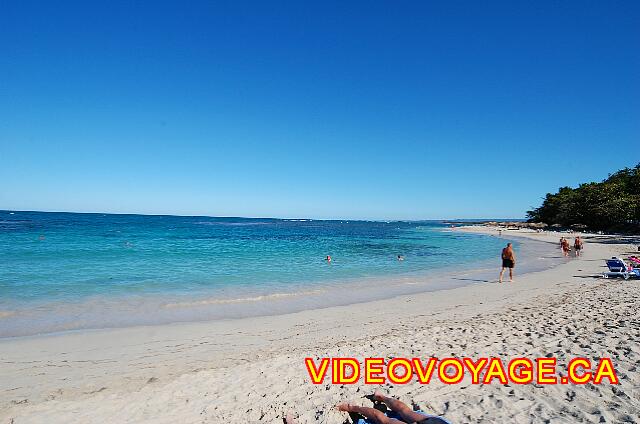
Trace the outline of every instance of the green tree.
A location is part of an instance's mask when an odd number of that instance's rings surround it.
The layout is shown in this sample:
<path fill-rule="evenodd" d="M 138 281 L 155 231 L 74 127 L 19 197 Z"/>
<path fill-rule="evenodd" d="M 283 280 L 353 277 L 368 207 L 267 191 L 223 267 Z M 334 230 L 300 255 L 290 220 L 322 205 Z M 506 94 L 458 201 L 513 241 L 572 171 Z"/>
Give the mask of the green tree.
<path fill-rule="evenodd" d="M 567 227 L 577 224 L 582 224 L 593 230 L 621 230 L 638 232 L 640 228 L 640 163 L 632 168 L 626 168 L 612 174 L 602 182 L 593 182 L 581 184 L 578 188 L 562 187 L 555 193 L 548 193 L 545 197 L 541 206 L 526 213 L 530 222 L 542 222 L 550 225 L 557 224 Z"/>

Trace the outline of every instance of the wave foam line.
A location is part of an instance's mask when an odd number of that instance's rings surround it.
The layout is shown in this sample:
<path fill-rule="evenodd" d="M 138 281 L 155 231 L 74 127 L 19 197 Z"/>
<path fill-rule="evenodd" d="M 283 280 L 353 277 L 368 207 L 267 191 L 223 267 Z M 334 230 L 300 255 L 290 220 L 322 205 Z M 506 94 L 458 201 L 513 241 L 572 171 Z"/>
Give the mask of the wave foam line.
<path fill-rule="evenodd" d="M 257 302 L 267 300 L 271 300 L 290 297 L 294 297 L 319 294 L 324 292 L 327 290 L 312 290 L 310 291 L 287 293 L 276 293 L 267 295 L 263 295 L 251 297 L 231 299 L 207 299 L 198 301 L 169 303 L 162 306 L 165 308 L 174 308 L 181 307 L 200 306 L 220 304 L 231 304 Z"/>

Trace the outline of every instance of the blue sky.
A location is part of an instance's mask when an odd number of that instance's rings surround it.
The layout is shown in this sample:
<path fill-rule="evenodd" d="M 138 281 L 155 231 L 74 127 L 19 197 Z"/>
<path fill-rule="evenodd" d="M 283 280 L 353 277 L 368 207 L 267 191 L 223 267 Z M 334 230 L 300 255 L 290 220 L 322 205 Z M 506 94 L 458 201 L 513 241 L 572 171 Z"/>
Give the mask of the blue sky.
<path fill-rule="evenodd" d="M 513 2 L 438 1 L 394 2 L 49 2 L 5 1 L 0 6 L 0 188 L 0 209 L 328 218 L 411 219 L 521 217 L 550 190 L 606 177 L 609 172 L 640 162 L 640 25 L 640 1 Z"/>

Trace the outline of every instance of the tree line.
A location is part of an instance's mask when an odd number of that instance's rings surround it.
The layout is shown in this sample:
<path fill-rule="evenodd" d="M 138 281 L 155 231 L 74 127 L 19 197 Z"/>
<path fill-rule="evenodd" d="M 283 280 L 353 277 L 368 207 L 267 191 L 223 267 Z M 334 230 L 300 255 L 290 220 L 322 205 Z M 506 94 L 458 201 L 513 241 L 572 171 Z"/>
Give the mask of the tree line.
<path fill-rule="evenodd" d="M 547 193 L 541 206 L 527 212 L 528 222 L 538 222 L 568 228 L 578 228 L 599 231 L 616 231 L 640 233 L 640 163 L 632 168 L 625 168 L 612 174 L 602 182 L 592 182 L 580 184 L 577 188 L 561 187 L 557 193 Z"/>

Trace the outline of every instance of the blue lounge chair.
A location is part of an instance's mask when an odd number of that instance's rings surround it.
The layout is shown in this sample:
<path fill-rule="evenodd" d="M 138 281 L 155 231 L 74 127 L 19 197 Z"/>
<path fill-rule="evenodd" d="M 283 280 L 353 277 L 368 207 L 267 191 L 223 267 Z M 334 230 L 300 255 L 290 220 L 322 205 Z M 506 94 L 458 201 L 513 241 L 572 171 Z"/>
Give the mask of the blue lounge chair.
<path fill-rule="evenodd" d="M 614 257 L 606 262 L 609 271 L 603 273 L 603 278 L 618 277 L 622 277 L 626 280 L 632 277 L 636 278 L 640 278 L 640 269 L 634 269 L 626 264 L 622 259 Z"/>

